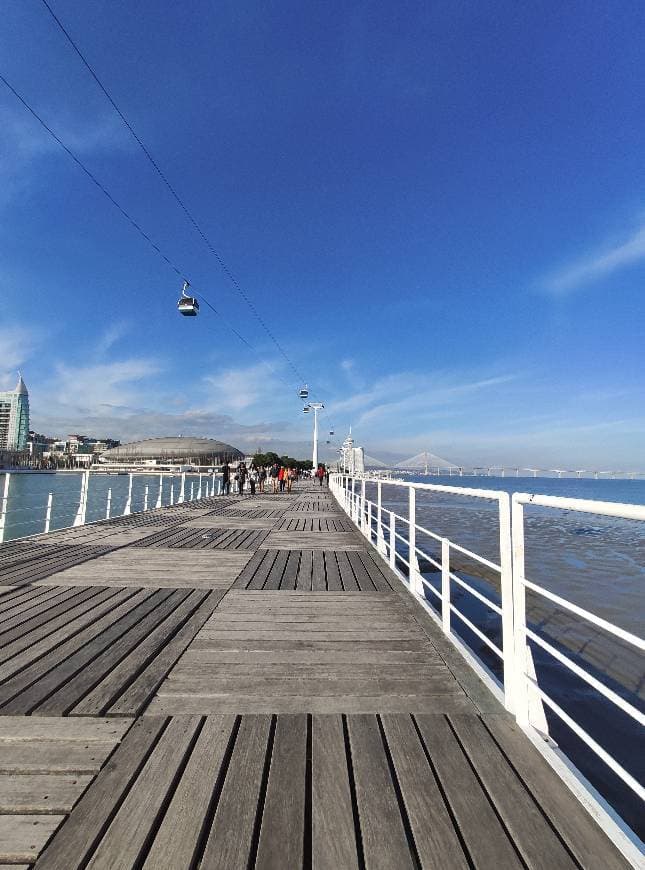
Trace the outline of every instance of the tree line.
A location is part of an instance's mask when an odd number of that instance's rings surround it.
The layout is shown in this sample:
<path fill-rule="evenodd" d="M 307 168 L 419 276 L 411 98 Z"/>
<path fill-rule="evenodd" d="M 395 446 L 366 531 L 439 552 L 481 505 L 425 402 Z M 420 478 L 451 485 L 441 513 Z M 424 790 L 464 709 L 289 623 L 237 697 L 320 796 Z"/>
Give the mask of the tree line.
<path fill-rule="evenodd" d="M 287 456 L 280 456 L 274 452 L 268 452 L 266 453 L 256 453 L 253 457 L 253 462 L 256 467 L 260 467 L 271 466 L 275 464 L 289 468 L 295 468 L 301 470 L 311 470 L 313 466 L 312 460 L 300 460 Z"/>

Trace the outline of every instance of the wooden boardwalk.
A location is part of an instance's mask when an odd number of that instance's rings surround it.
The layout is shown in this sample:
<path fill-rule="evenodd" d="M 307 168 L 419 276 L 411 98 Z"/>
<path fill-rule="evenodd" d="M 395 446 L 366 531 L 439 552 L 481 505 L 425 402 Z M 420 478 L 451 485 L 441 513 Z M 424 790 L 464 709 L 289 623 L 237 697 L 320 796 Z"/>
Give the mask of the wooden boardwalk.
<path fill-rule="evenodd" d="M 0 548 L 0 868 L 148 868 L 154 870 L 257 868 L 334 870 L 368 868 L 622 868 L 629 865 L 373 550 L 323 489 L 305 485 L 290 495 L 213 498 L 12 543 Z"/>

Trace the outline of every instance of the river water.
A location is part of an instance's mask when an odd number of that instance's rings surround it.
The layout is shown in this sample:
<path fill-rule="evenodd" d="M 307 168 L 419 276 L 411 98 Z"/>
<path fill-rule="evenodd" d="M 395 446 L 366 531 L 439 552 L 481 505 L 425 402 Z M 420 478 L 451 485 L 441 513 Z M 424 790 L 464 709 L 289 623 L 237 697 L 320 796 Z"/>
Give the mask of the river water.
<path fill-rule="evenodd" d="M 50 529 L 54 530 L 72 525 L 79 505 L 82 473 L 70 472 L 40 473 L 11 473 L 5 534 L 5 541 L 43 532 L 49 492 L 53 494 L 52 512 Z M 86 521 L 90 522 L 102 519 L 106 516 L 108 490 L 112 491 L 110 513 L 112 517 L 122 515 L 126 505 L 129 483 L 129 474 L 97 474 L 91 473 L 87 504 Z M 151 509 L 156 505 L 161 480 L 162 488 L 162 505 L 170 504 L 172 487 L 175 502 L 179 496 L 181 476 L 165 474 L 163 478 L 158 474 L 137 474 L 133 476 L 131 512 L 143 510 L 146 486 L 148 490 L 148 504 Z M 185 497 L 189 498 L 191 483 L 196 494 L 199 483 L 199 475 L 187 473 Z M 207 484 L 212 484 L 212 477 L 204 474 L 202 478 L 203 495 Z M 4 476 L 0 474 L 0 487 L 4 487 Z"/>

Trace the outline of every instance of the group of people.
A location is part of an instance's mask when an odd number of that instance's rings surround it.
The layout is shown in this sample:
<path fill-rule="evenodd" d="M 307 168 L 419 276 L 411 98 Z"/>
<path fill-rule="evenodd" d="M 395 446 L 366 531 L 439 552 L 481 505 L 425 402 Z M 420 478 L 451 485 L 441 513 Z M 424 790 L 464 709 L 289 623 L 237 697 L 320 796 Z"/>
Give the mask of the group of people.
<path fill-rule="evenodd" d="M 240 496 L 244 494 L 247 484 L 251 495 L 255 495 L 256 490 L 260 493 L 269 492 L 269 485 L 271 493 L 291 493 L 293 483 L 299 479 L 301 474 L 299 469 L 291 467 L 286 467 L 276 463 L 270 466 L 261 466 L 257 467 L 252 463 L 248 469 L 245 462 L 240 462 L 233 471 L 228 463 L 224 463 L 222 470 L 222 495 L 230 495 L 232 481 L 237 484 L 237 491 Z M 322 465 L 316 470 L 316 476 L 319 480 L 321 487 L 324 477 L 328 483 L 329 474 Z M 322 470 L 322 476 L 318 478 L 318 472 Z"/>

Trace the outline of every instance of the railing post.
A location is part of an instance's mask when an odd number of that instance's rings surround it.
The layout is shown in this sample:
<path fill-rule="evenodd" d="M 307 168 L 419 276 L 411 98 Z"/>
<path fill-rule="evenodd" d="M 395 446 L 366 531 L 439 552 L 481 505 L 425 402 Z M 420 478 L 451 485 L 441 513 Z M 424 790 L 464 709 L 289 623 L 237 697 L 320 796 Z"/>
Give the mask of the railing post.
<path fill-rule="evenodd" d="M 215 494 L 215 483 L 216 479 L 215 472 L 212 472 L 212 479 L 211 490 L 210 494 L 213 498 Z"/>
<path fill-rule="evenodd" d="M 163 474 L 160 474 L 159 483 L 159 487 L 158 494 L 155 507 L 158 509 L 162 507 L 162 498 L 163 478 Z"/>
<path fill-rule="evenodd" d="M 189 500 L 192 501 L 193 501 L 194 497 L 194 483 L 195 482 L 191 481 L 190 488 L 190 495 Z"/>
<path fill-rule="evenodd" d="M 366 523 L 366 519 L 365 515 L 366 509 L 365 481 L 363 478 L 361 481 L 360 504 L 360 524 L 359 526 L 365 535 Z"/>
<path fill-rule="evenodd" d="M 148 509 L 148 504 L 149 488 L 148 484 L 146 484 L 144 490 L 144 501 L 143 510 L 145 513 Z"/>
<path fill-rule="evenodd" d="M 500 577 L 501 606 L 502 610 L 502 637 L 504 700 L 505 707 L 510 713 L 515 711 L 516 662 L 515 659 L 514 612 L 513 554 L 512 541 L 510 496 L 505 493 L 500 493 L 499 500 L 500 565 L 501 570 Z M 523 572 L 523 540 L 522 542 L 522 574 Z"/>
<path fill-rule="evenodd" d="M 174 505 L 174 481 L 171 481 L 170 490 L 170 506 Z"/>
<path fill-rule="evenodd" d="M 372 542 L 372 504 L 370 500 L 367 505 L 367 513 L 365 530 L 365 534 L 367 538 L 370 543 Z"/>
<path fill-rule="evenodd" d="M 351 492 L 350 503 L 351 513 L 350 515 L 353 520 L 356 521 L 356 516 L 355 493 L 355 480 L 352 476 L 351 483 Z"/>
<path fill-rule="evenodd" d="M 46 513 L 44 532 L 45 534 L 49 533 L 50 529 L 52 509 L 53 497 L 53 492 L 49 492 L 48 497 Z"/>
<path fill-rule="evenodd" d="M 111 507 L 112 493 L 112 489 L 108 487 L 107 495 L 106 510 L 106 514 L 105 518 L 110 520 Z"/>
<path fill-rule="evenodd" d="M 11 477 L 10 473 L 6 472 L 3 490 L 2 500 L 0 506 L 0 544 L 4 541 L 8 503 L 8 499 Z"/>
<path fill-rule="evenodd" d="M 197 498 L 199 501 L 202 497 L 202 474 L 200 471 L 199 478 L 199 483 L 197 493 Z"/>
<path fill-rule="evenodd" d="M 394 571 L 396 567 L 396 543 L 395 526 L 396 520 L 394 511 L 390 511 L 389 532 L 389 564 Z"/>
<path fill-rule="evenodd" d="M 525 571 L 524 526 L 524 509 L 522 504 L 513 500 L 512 505 L 512 569 L 514 649 L 512 675 L 512 696 L 516 721 L 520 727 L 527 727 L 529 723 L 529 695 L 526 675 L 527 671 L 527 651 L 525 599 L 524 575 Z"/>
<path fill-rule="evenodd" d="M 409 579 L 410 589 L 417 594 L 425 598 L 420 574 L 417 567 L 416 544 L 416 491 L 413 486 L 409 486 L 409 534 L 408 538 L 409 548 L 408 556 L 409 566 Z"/>
<path fill-rule="evenodd" d="M 382 484 L 380 480 L 377 483 L 377 538 L 382 537 L 381 525 L 382 519 Z"/>
<path fill-rule="evenodd" d="M 185 484 L 186 472 L 184 471 L 181 476 L 180 493 L 179 491 L 178 503 L 183 503 L 185 499 Z"/>
<path fill-rule="evenodd" d="M 448 538 L 442 538 L 441 545 L 441 590 L 442 612 L 442 627 L 445 634 L 450 636 L 451 628 L 451 615 L 450 606 L 451 600 L 450 577 L 450 544 Z"/>
<path fill-rule="evenodd" d="M 133 475 L 131 472 L 129 475 L 128 491 L 127 498 L 123 513 L 123 517 L 131 514 L 132 491 L 133 481 Z"/>
<path fill-rule="evenodd" d="M 88 476 L 89 472 L 85 471 L 82 475 L 81 480 L 81 487 L 79 499 L 79 504 L 73 526 L 76 527 L 84 525 L 86 516 L 87 493 L 88 483 L 89 485 Z"/>

